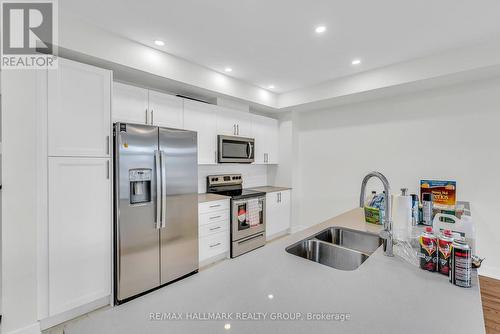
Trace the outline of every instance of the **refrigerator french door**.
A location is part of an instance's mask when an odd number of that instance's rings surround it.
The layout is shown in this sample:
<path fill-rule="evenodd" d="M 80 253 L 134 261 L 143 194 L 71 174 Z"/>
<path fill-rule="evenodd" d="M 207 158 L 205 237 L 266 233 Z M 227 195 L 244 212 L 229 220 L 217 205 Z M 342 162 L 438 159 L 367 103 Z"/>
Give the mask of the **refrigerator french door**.
<path fill-rule="evenodd" d="M 197 138 L 196 132 L 124 123 L 116 123 L 114 127 L 115 153 L 115 276 L 115 303 L 119 304 L 198 270 L 198 233 Z"/>

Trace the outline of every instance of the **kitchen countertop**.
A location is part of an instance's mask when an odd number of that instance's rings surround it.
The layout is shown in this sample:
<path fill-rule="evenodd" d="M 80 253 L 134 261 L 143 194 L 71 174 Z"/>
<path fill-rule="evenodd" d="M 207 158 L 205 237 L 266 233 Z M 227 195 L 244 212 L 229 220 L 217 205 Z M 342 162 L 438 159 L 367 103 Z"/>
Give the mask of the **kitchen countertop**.
<path fill-rule="evenodd" d="M 409 264 L 397 257 L 385 257 L 381 246 L 355 271 L 342 271 L 294 256 L 285 251 L 286 247 L 329 226 L 340 226 L 375 233 L 381 230 L 379 226 L 364 223 L 362 209 L 357 208 L 300 232 L 279 239 L 261 248 L 234 259 L 223 261 L 187 278 L 120 306 L 96 312 L 66 327 L 65 334 L 132 333 L 225 333 L 224 324 L 231 323 L 230 333 L 423 333 L 485 333 L 477 272 L 473 272 L 473 287 L 469 289 L 457 287 L 449 283 L 447 278 L 437 273 L 426 272 Z M 347 321 L 319 320 L 292 320 L 270 321 L 235 320 L 236 312 L 251 312 L 268 313 L 267 318 L 281 314 L 287 317 L 298 312 L 305 318 L 309 312 L 322 313 L 346 313 L 351 317 Z M 192 320 L 196 316 L 195 312 L 234 312 L 225 319 L 217 320 Z M 165 320 L 169 312 L 178 312 L 183 320 Z M 208 314 L 198 314 L 206 318 Z M 190 314 L 191 320 L 185 320 Z M 258 313 L 252 314 L 257 319 Z"/>
<path fill-rule="evenodd" d="M 222 195 L 210 193 L 205 193 L 201 194 L 198 194 L 198 203 L 208 202 L 222 200 L 227 199 L 231 199 L 229 198 L 231 197 Z"/>
<path fill-rule="evenodd" d="M 260 187 L 255 187 L 249 188 L 247 189 L 252 190 L 259 191 L 269 193 L 283 191 L 287 190 L 291 190 L 293 188 L 285 187 L 266 186 L 262 186 Z"/>

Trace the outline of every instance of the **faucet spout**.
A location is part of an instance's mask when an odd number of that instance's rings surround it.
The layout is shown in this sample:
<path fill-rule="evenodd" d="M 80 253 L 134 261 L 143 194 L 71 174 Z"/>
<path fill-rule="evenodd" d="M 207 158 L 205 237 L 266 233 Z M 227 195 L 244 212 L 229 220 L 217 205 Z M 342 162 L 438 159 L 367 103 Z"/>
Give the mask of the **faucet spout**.
<path fill-rule="evenodd" d="M 392 215 L 391 208 L 390 187 L 389 182 L 385 176 L 379 172 L 374 171 L 366 175 L 362 181 L 360 197 L 360 207 L 363 208 L 365 204 L 364 202 L 365 200 L 366 186 L 369 180 L 373 177 L 378 178 L 382 182 L 386 196 L 385 201 L 385 214 L 383 218 L 383 224 L 384 228 L 380 233 L 380 237 L 384 239 L 383 247 L 385 256 L 394 256 L 393 251 L 393 236 Z"/>

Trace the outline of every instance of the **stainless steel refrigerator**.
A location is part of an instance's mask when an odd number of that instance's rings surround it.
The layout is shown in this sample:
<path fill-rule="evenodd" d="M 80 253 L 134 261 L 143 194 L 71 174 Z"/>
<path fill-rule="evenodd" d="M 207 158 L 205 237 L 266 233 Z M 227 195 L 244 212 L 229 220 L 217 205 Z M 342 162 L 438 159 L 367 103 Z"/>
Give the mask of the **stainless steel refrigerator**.
<path fill-rule="evenodd" d="M 115 215 L 114 235 L 115 239 L 115 268 L 114 272 L 115 286 L 115 303 L 118 304 L 197 271 L 198 267 L 198 183 L 197 156 L 197 132 L 143 125 L 116 123 L 114 127 Z"/>

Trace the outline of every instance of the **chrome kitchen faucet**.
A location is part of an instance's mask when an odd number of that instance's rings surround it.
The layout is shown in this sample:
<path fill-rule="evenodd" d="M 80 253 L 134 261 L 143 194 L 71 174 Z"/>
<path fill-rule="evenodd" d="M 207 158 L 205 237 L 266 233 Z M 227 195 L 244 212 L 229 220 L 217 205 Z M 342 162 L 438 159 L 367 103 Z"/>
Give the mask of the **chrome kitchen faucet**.
<path fill-rule="evenodd" d="M 384 229 L 380 233 L 380 237 L 384 240 L 383 244 L 384 254 L 387 256 L 394 256 L 393 251 L 393 234 L 392 217 L 391 208 L 390 187 L 389 182 L 386 177 L 382 174 L 378 172 L 372 172 L 367 175 L 363 179 L 361 187 L 360 202 L 360 207 L 363 208 L 365 204 L 365 194 L 367 182 L 373 177 L 378 178 L 382 183 L 384 187 L 385 193 L 385 213 L 383 217 L 383 223 Z"/>

